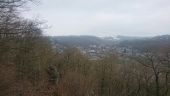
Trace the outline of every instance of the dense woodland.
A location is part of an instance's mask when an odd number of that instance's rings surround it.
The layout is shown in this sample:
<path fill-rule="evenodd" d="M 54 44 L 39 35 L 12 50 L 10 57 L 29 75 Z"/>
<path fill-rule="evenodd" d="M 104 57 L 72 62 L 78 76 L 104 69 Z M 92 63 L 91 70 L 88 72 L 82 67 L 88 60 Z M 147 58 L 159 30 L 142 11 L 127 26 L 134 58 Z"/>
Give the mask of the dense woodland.
<path fill-rule="evenodd" d="M 90 60 L 78 50 L 74 48 L 65 49 L 64 52 L 60 53 L 51 46 L 53 46 L 50 41 L 47 37 L 43 36 L 43 29 L 40 22 L 33 20 L 28 20 L 23 18 L 19 15 L 21 10 L 25 4 L 32 2 L 28 0 L 0 0 L 0 82 L 0 96 L 170 96 L 170 53 L 169 46 L 160 46 L 149 48 L 143 51 L 140 54 L 124 58 L 117 57 L 117 54 L 109 54 L 103 58 L 99 60 Z"/>

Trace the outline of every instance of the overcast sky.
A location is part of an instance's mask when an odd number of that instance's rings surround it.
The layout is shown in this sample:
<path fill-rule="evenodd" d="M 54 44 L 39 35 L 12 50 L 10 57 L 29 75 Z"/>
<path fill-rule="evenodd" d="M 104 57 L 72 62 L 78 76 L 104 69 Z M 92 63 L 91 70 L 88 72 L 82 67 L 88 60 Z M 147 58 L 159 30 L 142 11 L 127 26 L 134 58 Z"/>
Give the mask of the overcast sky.
<path fill-rule="evenodd" d="M 50 28 L 46 30 L 48 35 L 88 35 L 103 36 L 122 35 L 145 36 L 159 35 L 166 34 L 170 34 L 170 0 L 38 0 L 42 2 L 41 3 L 37 5 L 31 5 L 30 11 L 24 13 L 24 15 L 28 18 L 34 18 L 36 17 L 44 20 L 48 22 L 45 23 L 47 24 L 51 27 Z"/>

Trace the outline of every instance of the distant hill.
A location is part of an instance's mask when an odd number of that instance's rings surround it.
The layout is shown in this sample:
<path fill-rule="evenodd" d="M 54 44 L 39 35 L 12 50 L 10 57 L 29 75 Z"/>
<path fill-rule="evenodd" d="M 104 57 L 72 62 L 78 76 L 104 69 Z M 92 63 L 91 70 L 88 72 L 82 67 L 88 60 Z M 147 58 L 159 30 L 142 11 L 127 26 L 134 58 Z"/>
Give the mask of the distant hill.
<path fill-rule="evenodd" d="M 78 47 L 87 48 L 92 45 L 94 45 L 98 47 L 104 46 L 111 47 L 115 46 L 119 48 L 123 47 L 136 49 L 143 50 L 147 49 L 154 50 L 164 50 L 169 48 L 170 50 L 170 35 L 161 35 L 163 36 L 149 37 L 143 37 L 125 36 L 109 37 L 105 37 L 87 36 L 56 36 L 50 37 L 52 41 L 56 44 L 68 47 Z"/>
<path fill-rule="evenodd" d="M 117 39 L 122 41 L 125 40 L 141 40 L 149 38 L 150 37 L 145 37 L 133 36 L 125 36 L 119 35 L 115 38 L 119 38 Z"/>
<path fill-rule="evenodd" d="M 163 50 L 161 51 L 165 50 L 170 49 L 170 35 L 161 35 L 163 36 L 158 36 L 150 38 L 132 40 L 126 40 L 122 41 L 117 45 L 120 47 L 126 47 L 143 50 L 146 49 L 154 50 L 158 51 Z"/>
<path fill-rule="evenodd" d="M 102 45 L 113 44 L 113 41 L 107 40 L 108 39 L 103 39 L 99 37 L 91 36 L 54 36 L 52 37 L 51 37 L 54 42 L 60 44 L 64 45 L 65 46 L 79 46 L 86 47 L 92 45 Z"/>

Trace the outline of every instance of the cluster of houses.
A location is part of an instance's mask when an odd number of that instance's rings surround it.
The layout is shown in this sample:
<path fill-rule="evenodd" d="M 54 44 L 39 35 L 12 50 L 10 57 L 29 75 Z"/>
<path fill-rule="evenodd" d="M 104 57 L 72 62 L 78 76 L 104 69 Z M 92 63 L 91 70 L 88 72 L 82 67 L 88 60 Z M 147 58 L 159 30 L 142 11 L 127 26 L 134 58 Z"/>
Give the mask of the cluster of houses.
<path fill-rule="evenodd" d="M 105 55 L 109 53 L 109 54 L 111 53 L 116 54 L 121 57 L 126 56 L 130 56 L 137 53 L 136 50 L 133 49 L 129 47 L 120 47 L 105 45 L 97 45 L 93 44 L 95 45 L 90 45 L 85 47 L 81 46 L 75 46 L 76 49 L 77 47 L 78 51 L 79 49 L 81 53 L 84 54 L 89 57 L 90 60 L 97 60 L 104 57 Z M 55 44 L 54 48 L 57 48 L 58 51 L 62 53 L 64 49 L 68 48 L 67 47 L 60 44 Z"/>
<path fill-rule="evenodd" d="M 111 50 L 111 46 L 101 45 L 89 45 L 89 46 L 85 48 L 78 46 L 80 47 L 77 47 L 81 52 L 89 57 L 89 59 L 94 60 L 100 59 L 101 58 L 105 56 L 105 54 L 106 54 Z"/>

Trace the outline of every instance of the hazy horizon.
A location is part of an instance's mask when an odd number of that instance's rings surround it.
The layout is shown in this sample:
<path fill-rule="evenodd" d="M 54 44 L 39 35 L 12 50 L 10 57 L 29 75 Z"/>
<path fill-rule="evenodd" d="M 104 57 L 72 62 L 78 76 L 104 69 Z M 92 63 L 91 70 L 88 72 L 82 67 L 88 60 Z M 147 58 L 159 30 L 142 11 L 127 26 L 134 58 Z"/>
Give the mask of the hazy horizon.
<path fill-rule="evenodd" d="M 119 36 L 132 37 L 151 37 L 162 36 L 169 35 L 170 37 L 170 34 L 166 34 L 154 35 L 101 35 L 103 36 L 95 35 L 85 35 L 87 34 L 79 35 L 52 35 L 44 34 L 47 36 L 60 36 L 58 37 L 62 36 L 66 37 L 73 36 L 88 36 L 101 37 L 115 37 Z"/>
<path fill-rule="evenodd" d="M 46 30 L 46 35 L 55 36 L 59 36 L 80 35 L 104 36 L 114 36 L 118 35 L 129 36 L 138 36 L 142 37 L 149 36 L 154 36 L 161 35 L 170 34 L 170 5 L 169 7 L 170 1 L 168 0 L 127 0 L 72 0 L 41 0 L 39 4 L 32 4 L 30 10 L 30 11 L 25 12 L 24 11 L 23 16 L 27 18 L 37 18 L 46 22 L 46 24 L 50 26 L 51 27 Z"/>

